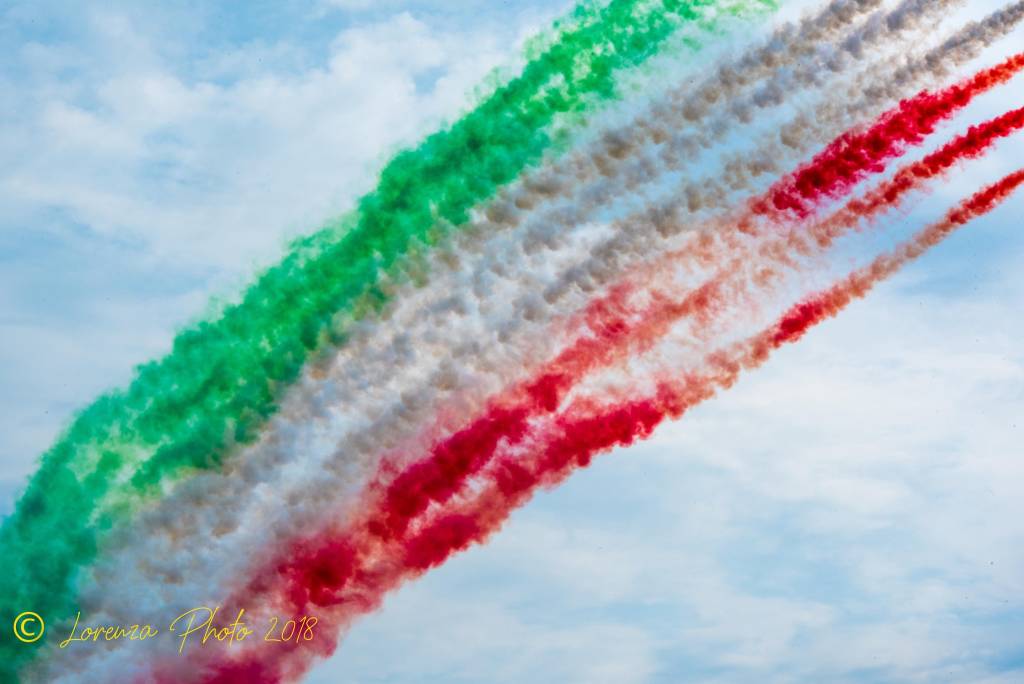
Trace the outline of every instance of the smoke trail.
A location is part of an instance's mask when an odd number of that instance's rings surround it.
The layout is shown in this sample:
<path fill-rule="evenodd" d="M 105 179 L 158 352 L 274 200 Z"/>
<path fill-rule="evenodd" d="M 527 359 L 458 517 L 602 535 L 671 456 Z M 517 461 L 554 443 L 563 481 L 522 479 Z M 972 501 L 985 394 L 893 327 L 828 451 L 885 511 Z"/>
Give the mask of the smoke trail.
<path fill-rule="evenodd" d="M 916 144 L 935 129 L 936 125 L 961 108 L 975 96 L 1009 80 L 1024 68 L 1024 53 L 1014 56 L 997 66 L 979 73 L 972 79 L 940 93 L 924 93 L 900 104 L 898 110 L 888 113 L 881 122 L 865 132 L 850 133 L 835 141 L 798 172 L 777 183 L 765 197 L 752 207 L 758 215 L 805 217 L 813 210 L 825 187 L 827 195 L 839 195 L 850 189 L 871 171 L 871 166 L 879 161 L 901 154 L 906 145 Z"/>
<path fill-rule="evenodd" d="M 332 613 L 331 629 L 339 631 L 359 615 L 378 606 L 385 592 L 437 565 L 456 552 L 483 541 L 500 527 L 511 511 L 525 503 L 538 487 L 556 485 L 601 452 L 645 438 L 664 420 L 677 418 L 697 403 L 734 384 L 740 373 L 760 366 L 775 349 L 798 340 L 810 327 L 840 312 L 848 303 L 867 294 L 872 287 L 973 219 L 993 210 L 1024 182 L 1024 169 L 976 193 L 949 212 L 945 218 L 826 290 L 797 303 L 773 325 L 755 336 L 709 355 L 699 372 L 658 377 L 657 390 L 644 399 L 603 407 L 598 411 L 577 412 L 571 405 L 561 412 L 551 425 L 531 436 L 528 453 L 507 449 L 490 464 L 479 485 L 454 504 L 418 520 L 422 511 L 386 497 L 374 502 L 357 523 L 340 535 L 327 535 L 294 545 L 290 558 L 272 569 L 269 577 L 253 580 L 250 591 L 284 580 L 275 601 L 276 607 L 289 606 L 297 616 L 311 607 Z M 234 656 L 225 653 L 210 669 L 203 682 L 276 682 L 294 678 L 310 665 L 312 654 L 297 647 L 285 648 L 288 657 L 268 657 L 263 650 L 249 648 Z M 442 487 L 463 489 L 457 481 L 439 482 L 433 470 L 423 481 L 431 491 Z"/>
<path fill-rule="evenodd" d="M 749 16 L 772 8 L 761 0 L 730 2 L 662 0 L 647 3 L 613 0 L 602 7 L 581 7 L 545 51 L 528 62 L 521 75 L 504 85 L 452 127 L 427 139 L 419 148 L 398 155 L 382 172 L 377 189 L 359 201 L 358 213 L 314 236 L 301 241 L 281 264 L 265 272 L 238 304 L 226 308 L 216 320 L 201 323 L 179 335 L 168 358 L 141 367 L 128 390 L 110 393 L 82 412 L 44 459 L 17 508 L 0 533 L 0 547 L 12 570 L 0 582 L 0 614 L 28 604 L 51 614 L 67 614 L 73 598 L 70 584 L 75 568 L 93 559 L 98 536 L 119 513 L 126 475 L 132 477 L 129 487 L 144 491 L 183 469 L 216 466 L 235 445 L 251 442 L 307 359 L 319 351 L 345 341 L 345 326 L 364 311 L 378 308 L 387 296 L 374 286 L 379 274 L 394 267 L 408 248 L 430 243 L 429 228 L 440 220 L 455 225 L 465 222 L 469 208 L 539 160 L 552 143 L 549 128 L 563 113 L 581 114 L 614 97 L 616 73 L 645 61 L 684 25 L 715 32 L 729 16 Z M 20 644 L 9 651 L 7 638 L 0 656 L 0 671 L 9 674 L 35 650 Z M 107 499 L 114 508 L 95 519 L 94 506 Z M 67 524 L 92 518 L 92 524 Z"/>
<path fill-rule="evenodd" d="M 824 10 L 796 26 L 788 24 L 775 31 L 763 44 L 732 62 L 720 65 L 713 75 L 696 88 L 684 84 L 669 91 L 650 108 L 623 125 L 602 132 L 592 144 L 527 174 L 522 181 L 501 192 L 481 210 L 483 234 L 519 224 L 525 212 L 569 197 L 588 182 L 600 177 L 602 183 L 591 193 L 599 203 L 607 190 L 622 192 L 612 180 L 646 175 L 643 169 L 660 163 L 653 151 L 643 149 L 649 143 L 654 149 L 665 148 L 664 157 L 678 159 L 679 155 L 710 144 L 711 138 L 722 137 L 734 119 L 747 123 L 752 110 L 778 104 L 785 89 L 817 83 L 823 71 L 839 71 L 846 65 L 845 52 L 860 58 L 864 47 L 881 41 L 886 33 L 906 32 L 916 26 L 921 17 L 960 1 L 908 0 L 886 15 L 876 14 L 869 23 L 844 38 L 837 49 L 830 44 L 837 34 L 864 13 L 880 6 L 880 0 L 835 0 Z M 671 133 L 681 125 L 696 125 L 715 116 L 716 129 L 694 137 Z M 733 99 L 757 83 L 757 92 L 739 102 Z M 628 165 L 632 157 L 642 157 Z"/>
<path fill-rule="evenodd" d="M 332 494 L 336 494 L 334 490 L 332 490 Z M 327 481 L 331 481 L 329 478 Z M 337 482 L 337 480 L 333 480 L 336 482 Z M 329 486 L 328 488 L 330 488 Z"/>
<path fill-rule="evenodd" d="M 870 221 L 882 212 L 900 202 L 904 196 L 919 189 L 927 182 L 942 176 L 957 164 L 981 157 L 1000 139 L 1011 135 L 1024 128 L 1024 106 L 970 128 L 966 134 L 957 137 L 949 143 L 918 161 L 902 168 L 890 179 L 858 198 L 853 199 L 844 207 L 806 232 L 794 232 L 788 236 L 787 247 L 801 254 L 810 252 L 809 241 L 813 240 L 817 248 L 829 247 L 847 226 L 861 226 L 861 222 Z"/>

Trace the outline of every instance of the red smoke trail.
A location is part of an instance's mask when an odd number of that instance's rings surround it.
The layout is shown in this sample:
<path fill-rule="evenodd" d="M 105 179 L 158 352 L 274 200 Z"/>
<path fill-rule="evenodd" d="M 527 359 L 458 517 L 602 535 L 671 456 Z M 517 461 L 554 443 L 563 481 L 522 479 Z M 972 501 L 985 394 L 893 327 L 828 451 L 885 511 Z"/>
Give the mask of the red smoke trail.
<path fill-rule="evenodd" d="M 251 583 L 247 590 L 272 599 L 271 604 L 286 614 L 331 613 L 330 629 L 341 630 L 359 615 L 378 607 L 385 593 L 494 533 L 513 510 L 527 501 L 539 487 L 555 485 L 603 451 L 647 437 L 663 420 L 678 418 L 691 407 L 734 383 L 742 371 L 760 366 L 777 347 L 799 340 L 809 328 L 835 315 L 881 281 L 968 222 L 994 209 L 1024 182 L 1023 169 L 982 190 L 891 253 L 884 254 L 825 291 L 794 304 L 774 325 L 752 337 L 707 356 L 699 373 L 658 377 L 657 391 L 644 399 L 596 408 L 590 403 L 583 412 L 571 404 L 547 426 L 533 431 L 525 454 L 503 448 L 481 471 L 479 485 L 443 507 L 404 521 L 400 532 L 383 541 L 373 521 L 388 519 L 396 513 L 384 499 L 347 533 L 322 535 L 294 546 L 292 559 Z M 315 650 L 322 655 L 332 651 L 334 634 L 320 635 L 323 641 L 304 644 L 304 651 L 292 644 L 270 654 L 258 645 L 211 665 L 203 682 L 278 682 L 303 672 Z"/>
<path fill-rule="evenodd" d="M 968 104 L 974 97 L 1008 81 L 1024 67 L 1024 53 L 1011 57 L 999 65 L 978 73 L 972 78 L 935 93 L 925 92 L 902 102 L 870 127 L 862 131 L 851 131 L 841 136 L 795 173 L 776 183 L 764 197 L 752 203 L 751 208 L 755 214 L 778 219 L 803 218 L 809 215 L 824 197 L 837 197 L 847 192 L 868 174 L 883 171 L 885 161 L 902 154 L 908 145 L 918 144 L 941 122 Z"/>
<path fill-rule="evenodd" d="M 844 226 L 856 225 L 859 219 L 869 219 L 893 207 L 907 194 L 918 189 L 928 181 L 946 173 L 955 165 L 967 160 L 980 158 L 998 140 L 1009 136 L 1024 127 L 1024 107 L 1007 112 L 999 117 L 972 127 L 964 134 L 919 161 L 904 167 L 889 180 L 860 198 L 855 199 L 820 224 L 816 237 L 823 246 L 835 238 Z"/>
<path fill-rule="evenodd" d="M 1024 182 L 1024 170 L 1019 170 L 980 191 L 948 213 L 945 219 L 934 224 L 894 251 L 881 256 L 866 267 L 855 272 L 839 284 L 794 306 L 760 342 L 755 356 L 765 355 L 772 349 L 797 340 L 812 326 L 835 315 L 854 299 L 861 298 L 876 284 L 894 273 L 901 267 L 940 242 L 958 228 L 994 209 Z"/>
<path fill-rule="evenodd" d="M 900 204 L 907 195 L 921 189 L 927 182 L 946 174 L 957 164 L 983 156 L 999 140 L 1009 136 L 1024 128 L 1024 106 L 975 126 L 924 158 L 903 167 L 892 177 L 858 198 L 853 199 L 831 215 L 804 228 L 791 232 L 783 239 L 768 240 L 759 247 L 759 259 L 784 263 L 792 263 L 792 253 L 805 255 L 826 250 L 842 235 L 852 228 L 870 224 L 883 213 Z"/>

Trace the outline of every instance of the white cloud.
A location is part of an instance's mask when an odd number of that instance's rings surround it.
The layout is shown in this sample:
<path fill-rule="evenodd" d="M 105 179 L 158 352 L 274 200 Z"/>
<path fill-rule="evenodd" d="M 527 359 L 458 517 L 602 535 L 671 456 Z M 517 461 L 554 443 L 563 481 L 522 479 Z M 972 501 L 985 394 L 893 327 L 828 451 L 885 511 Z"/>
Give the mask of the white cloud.
<path fill-rule="evenodd" d="M 466 93 L 509 52 L 501 40 L 512 36 L 444 33 L 402 13 L 379 23 L 347 29 L 334 39 L 326 62 L 296 74 L 252 74 L 226 85 L 185 79 L 169 64 L 159 63 L 122 16 L 96 21 L 124 55 L 144 54 L 138 63 L 119 64 L 88 85 L 88 97 L 79 97 L 79 83 L 54 92 L 53 83 L 45 83 L 26 95 L 37 102 L 39 123 L 22 122 L 23 145 L 33 151 L 5 170 L 0 178 L 1 203 L 60 207 L 98 233 L 144 240 L 149 258 L 184 259 L 239 271 L 274 258 L 284 236 L 306 232 L 323 220 L 344 210 L 358 194 L 370 189 L 385 152 L 412 142 L 463 107 Z M 417 85 L 417 75 L 434 69 L 440 77 L 424 89 Z"/>

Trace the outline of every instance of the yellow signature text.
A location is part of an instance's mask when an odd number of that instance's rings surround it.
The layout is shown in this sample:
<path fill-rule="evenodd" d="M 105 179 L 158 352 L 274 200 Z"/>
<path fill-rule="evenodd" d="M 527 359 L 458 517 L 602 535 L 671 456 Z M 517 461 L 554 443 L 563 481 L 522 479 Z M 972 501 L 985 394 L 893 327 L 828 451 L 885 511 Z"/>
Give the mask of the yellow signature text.
<path fill-rule="evenodd" d="M 202 632 L 200 644 L 206 644 L 210 638 L 230 644 L 243 641 L 255 632 L 242 621 L 245 611 L 241 609 L 233 622 L 225 626 L 219 627 L 215 626 L 214 621 L 220 608 L 211 608 L 202 606 L 190 610 L 177 617 L 169 626 L 169 632 L 177 633 L 176 627 L 179 622 L 183 622 L 183 629 L 180 633 L 179 654 L 183 652 L 186 644 L 195 634 Z"/>
<path fill-rule="evenodd" d="M 135 624 L 128 626 L 111 625 L 107 626 L 87 626 L 79 627 L 82 612 L 78 612 L 70 633 L 67 638 L 60 642 L 59 648 L 63 649 L 73 642 L 96 642 L 101 638 L 107 641 L 127 640 L 132 641 L 143 641 L 158 634 L 159 630 L 147 624 L 143 625 Z"/>

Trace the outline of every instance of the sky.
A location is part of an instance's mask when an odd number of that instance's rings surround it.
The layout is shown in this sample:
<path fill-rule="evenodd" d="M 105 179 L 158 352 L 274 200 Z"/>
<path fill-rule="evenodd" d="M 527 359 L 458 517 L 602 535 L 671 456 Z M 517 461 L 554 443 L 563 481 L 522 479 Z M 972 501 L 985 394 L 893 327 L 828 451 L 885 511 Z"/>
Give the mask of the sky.
<path fill-rule="evenodd" d="M 1018 196 L 989 217 L 970 226 L 724 393 L 634 448 L 613 452 L 518 512 L 489 545 L 472 549 L 389 597 L 383 609 L 358 623 L 333 657 L 314 669 L 310 682 L 1018 682 L 1024 679 L 1024 388 L 1023 320 L 1024 198 Z M 273 263 L 288 241 L 352 207 L 390 155 L 464 112 L 494 73 L 515 73 L 523 42 L 573 5 L 565 1 L 345 0 L 144 3 L 8 2 L 0 12 L 0 301 L 0 512 L 8 513 L 37 459 L 79 408 L 105 389 L 128 383 L 134 365 L 167 352 L 175 331 L 241 290 L 260 267 Z M 927 202 L 894 220 L 893 230 L 920 225 L 981 184 L 1015 169 L 1024 159 L 1024 135 L 957 174 Z M 971 107 L 941 137 L 1018 105 L 1024 84 L 1020 78 Z M 979 16 L 1002 3 L 970 0 L 960 16 Z M 988 58 L 1023 44 L 1019 30 Z M 802 3 L 784 3 L 784 13 L 794 14 Z"/>

